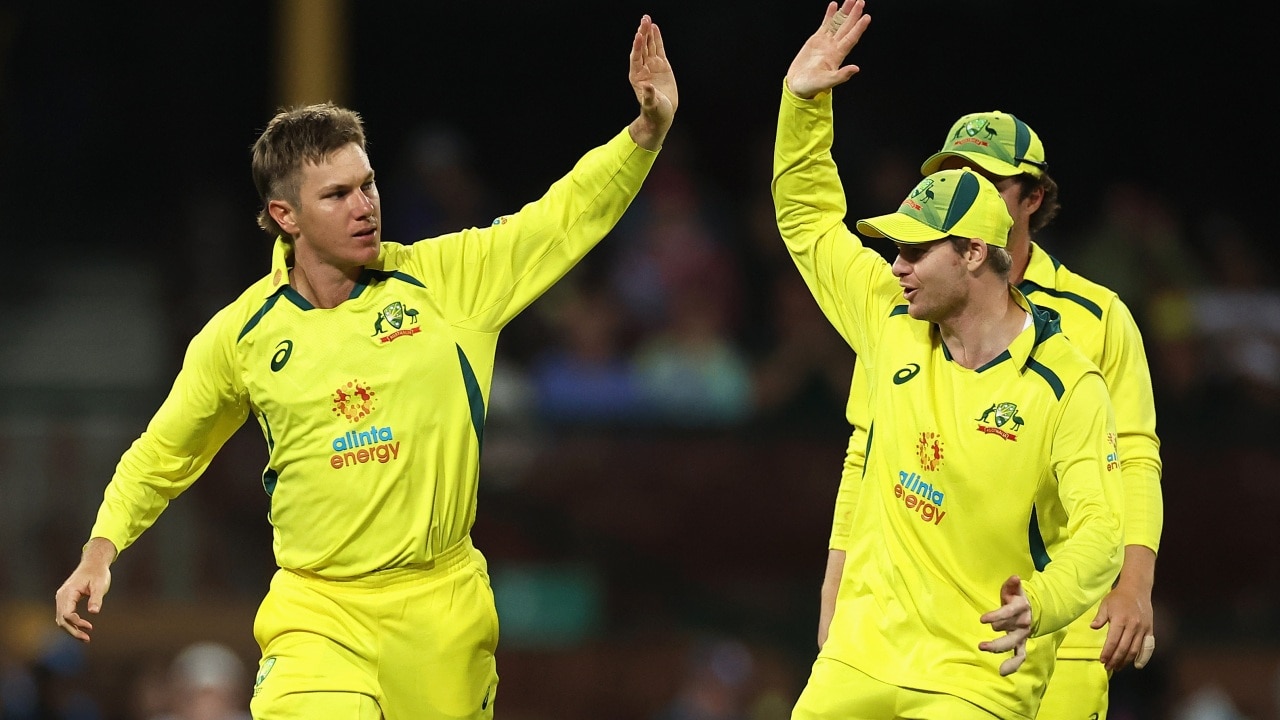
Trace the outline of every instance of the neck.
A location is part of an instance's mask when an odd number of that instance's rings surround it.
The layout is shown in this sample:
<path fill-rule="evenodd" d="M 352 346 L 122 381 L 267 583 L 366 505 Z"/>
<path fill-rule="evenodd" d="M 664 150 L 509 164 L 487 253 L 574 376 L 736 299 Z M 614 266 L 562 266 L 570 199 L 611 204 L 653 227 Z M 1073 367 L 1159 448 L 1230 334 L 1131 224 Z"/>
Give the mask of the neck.
<path fill-rule="evenodd" d="M 1012 265 L 1008 280 L 1010 284 L 1017 285 L 1023 281 L 1031 256 L 1031 238 L 1028 230 L 1024 227 L 1015 226 L 1010 233 L 1006 248 L 1012 257 Z"/>
<path fill-rule="evenodd" d="M 294 265 L 290 270 L 290 283 L 298 293 L 316 308 L 334 308 L 349 298 L 361 271 L 361 267 L 343 268 L 330 265 L 295 249 Z"/>
<path fill-rule="evenodd" d="M 976 369 L 990 362 L 1004 352 L 1024 328 L 1027 316 L 1026 311 L 1015 302 L 1006 282 L 998 286 L 992 285 L 989 292 L 974 296 L 961 313 L 938 324 L 941 336 L 954 361 L 967 369 Z"/>

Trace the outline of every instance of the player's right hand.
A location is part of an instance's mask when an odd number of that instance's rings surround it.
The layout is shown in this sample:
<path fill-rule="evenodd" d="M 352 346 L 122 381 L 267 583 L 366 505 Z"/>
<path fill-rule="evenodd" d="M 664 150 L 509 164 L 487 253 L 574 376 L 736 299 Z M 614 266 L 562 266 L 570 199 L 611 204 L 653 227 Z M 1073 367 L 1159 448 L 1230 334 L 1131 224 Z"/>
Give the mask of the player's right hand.
<path fill-rule="evenodd" d="M 1032 610 L 1019 577 L 1015 575 L 1008 578 L 1002 586 L 1000 591 L 1001 607 L 981 615 L 980 621 L 991 626 L 993 630 L 1005 632 L 1005 635 L 992 640 L 978 643 L 980 650 L 997 654 L 1013 651 L 1013 656 L 1003 660 L 999 670 L 1001 676 L 1007 676 L 1018 670 L 1026 659 L 1026 644 L 1031 632 L 1032 620 Z"/>
<path fill-rule="evenodd" d="M 87 613 L 96 615 L 101 610 L 103 599 L 111 585 L 110 565 L 115 556 L 115 548 L 105 541 L 110 548 L 92 547 L 95 538 L 87 548 L 79 565 L 56 592 L 55 599 L 55 623 L 73 637 L 88 644 L 94 626 L 85 618 L 81 617 L 78 611 L 81 600 L 87 599 L 86 607 Z"/>

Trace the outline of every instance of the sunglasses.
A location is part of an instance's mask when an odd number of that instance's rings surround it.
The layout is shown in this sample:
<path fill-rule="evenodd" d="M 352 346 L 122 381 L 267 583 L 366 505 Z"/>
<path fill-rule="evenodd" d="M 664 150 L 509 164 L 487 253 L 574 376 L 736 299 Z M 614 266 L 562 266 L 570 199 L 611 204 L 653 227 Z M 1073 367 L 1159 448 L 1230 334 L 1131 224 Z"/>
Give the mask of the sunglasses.
<path fill-rule="evenodd" d="M 904 244 L 906 243 L 895 243 L 898 254 L 904 261 L 910 264 L 915 264 L 919 262 L 935 247 L 945 242 L 949 242 L 950 238 L 943 238 L 938 240 L 922 243 Z"/>

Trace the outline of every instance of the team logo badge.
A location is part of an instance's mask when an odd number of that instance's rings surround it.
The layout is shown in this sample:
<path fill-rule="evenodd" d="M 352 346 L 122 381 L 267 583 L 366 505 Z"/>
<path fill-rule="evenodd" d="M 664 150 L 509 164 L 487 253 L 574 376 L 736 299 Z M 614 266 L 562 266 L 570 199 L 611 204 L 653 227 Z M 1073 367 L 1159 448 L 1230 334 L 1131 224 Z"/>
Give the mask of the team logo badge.
<path fill-rule="evenodd" d="M 976 137 L 980 134 L 984 135 L 985 139 L 991 140 L 997 137 L 998 133 L 986 118 L 976 118 L 968 121 L 962 127 L 958 129 L 954 137 L 958 138 L 962 132 L 969 137 Z"/>
<path fill-rule="evenodd" d="M 273 656 L 264 659 L 256 676 L 253 689 L 253 695 L 257 696 L 262 684 L 273 668 L 277 659 Z"/>
<path fill-rule="evenodd" d="M 984 433 L 996 435 L 1007 440 L 1016 441 L 1017 437 L 1015 433 L 1023 426 L 1024 421 L 1018 414 L 1018 409 L 1016 404 L 1009 402 L 996 402 L 989 407 L 976 419 L 979 424 L 977 430 Z M 1004 429 L 1006 425 L 1010 425 L 1008 429 Z"/>
<path fill-rule="evenodd" d="M 372 413 L 376 403 L 376 392 L 370 387 L 355 379 L 336 389 L 332 397 L 333 403 L 333 412 L 353 423 L 358 422 Z"/>
<path fill-rule="evenodd" d="M 407 307 L 401 301 L 396 301 L 389 304 L 378 313 L 375 319 L 373 337 L 381 336 L 381 342 L 389 342 L 399 337 L 415 334 L 420 331 L 420 327 L 404 328 L 404 324 L 416 325 L 419 312 L 415 309 Z M 390 325 L 390 331 L 385 327 Z"/>
<path fill-rule="evenodd" d="M 943 442 L 938 434 L 933 432 L 920 432 L 917 444 L 918 459 L 923 470 L 930 472 L 938 470 L 942 463 L 944 452 Z"/>

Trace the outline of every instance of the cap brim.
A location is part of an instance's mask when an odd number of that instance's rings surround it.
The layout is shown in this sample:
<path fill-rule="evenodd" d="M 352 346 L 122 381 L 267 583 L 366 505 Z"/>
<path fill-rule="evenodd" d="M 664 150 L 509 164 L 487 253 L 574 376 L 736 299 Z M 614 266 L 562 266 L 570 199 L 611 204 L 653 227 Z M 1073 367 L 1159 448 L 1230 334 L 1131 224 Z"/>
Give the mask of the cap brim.
<path fill-rule="evenodd" d="M 856 224 L 858 232 L 865 236 L 885 238 L 895 242 L 909 244 L 931 242 L 948 237 L 948 233 L 936 229 L 908 215 L 896 212 L 890 214 L 859 220 Z"/>
<path fill-rule="evenodd" d="M 926 160 L 920 168 L 922 175 L 927 176 L 937 172 L 948 158 L 953 157 L 973 163 L 991 174 L 1004 177 L 1008 177 L 1023 174 L 1025 170 L 986 154 L 957 151 L 944 151 L 935 154 Z"/>

